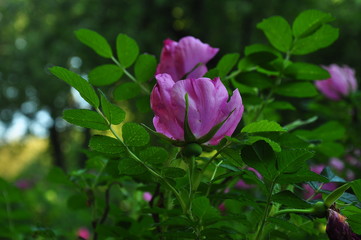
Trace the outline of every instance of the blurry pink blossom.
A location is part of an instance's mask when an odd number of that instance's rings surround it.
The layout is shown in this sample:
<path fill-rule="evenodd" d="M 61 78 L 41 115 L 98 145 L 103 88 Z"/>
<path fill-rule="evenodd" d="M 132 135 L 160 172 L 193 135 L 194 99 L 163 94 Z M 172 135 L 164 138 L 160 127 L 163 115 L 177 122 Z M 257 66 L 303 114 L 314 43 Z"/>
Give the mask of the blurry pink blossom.
<path fill-rule="evenodd" d="M 188 36 L 181 39 L 177 42 L 176 42 L 167 38 L 164 42 L 164 46 L 161 53 L 160 62 L 157 68 L 156 74 L 160 74 L 165 73 L 169 74 L 175 82 L 184 78 L 184 77 L 191 78 L 198 78 L 202 77 L 207 72 L 207 68 L 205 64 L 216 55 L 219 49 L 213 48 L 207 44 L 201 42 L 200 40 L 190 36 Z"/>
<path fill-rule="evenodd" d="M 18 188 L 23 190 L 30 189 L 33 185 L 33 183 L 31 181 L 24 179 L 20 179 L 18 180 L 13 184 Z"/>
<path fill-rule="evenodd" d="M 77 231 L 77 236 L 83 238 L 81 239 L 86 239 L 86 240 L 90 239 L 90 232 L 87 228 L 83 227 L 80 227 Z"/>
<path fill-rule="evenodd" d="M 315 82 L 316 87 L 328 98 L 332 100 L 339 100 L 343 97 L 348 95 L 352 92 L 357 91 L 357 81 L 355 75 L 355 71 L 351 68 L 347 66 L 341 67 L 335 64 L 328 66 L 323 66 L 323 68 L 327 70 L 330 74 L 331 78 L 324 80 L 319 80 Z"/>
<path fill-rule="evenodd" d="M 150 202 L 151 201 L 153 196 L 152 195 L 150 192 L 144 192 L 143 194 L 143 198 L 146 202 Z"/>
<path fill-rule="evenodd" d="M 221 213 L 224 213 L 226 210 L 225 203 L 221 203 L 218 207 L 218 208 Z"/>
<path fill-rule="evenodd" d="M 344 169 L 345 165 L 344 167 L 344 162 L 337 158 L 331 158 L 329 163 L 331 167 L 335 169 L 336 170 L 341 172 Z"/>

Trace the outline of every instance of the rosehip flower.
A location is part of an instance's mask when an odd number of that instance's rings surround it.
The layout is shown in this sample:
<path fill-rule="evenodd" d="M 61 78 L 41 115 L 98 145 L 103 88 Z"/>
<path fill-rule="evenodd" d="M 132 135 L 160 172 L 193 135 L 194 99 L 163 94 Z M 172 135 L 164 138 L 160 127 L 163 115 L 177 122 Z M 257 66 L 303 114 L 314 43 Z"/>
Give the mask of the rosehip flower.
<path fill-rule="evenodd" d="M 312 199 L 321 199 L 322 197 L 322 195 L 321 194 L 317 194 L 314 196 L 315 191 L 312 187 L 307 184 L 303 184 L 304 192 L 304 199 L 308 199 L 312 197 Z M 332 182 L 330 183 L 323 184 L 323 185 L 321 188 L 322 190 L 331 191 L 335 190 L 337 188 L 337 184 Z M 314 165 L 316 166 L 311 166 L 311 171 L 316 172 L 314 173 L 320 174 L 325 167 L 324 165 Z"/>
<path fill-rule="evenodd" d="M 219 49 L 213 48 L 207 44 L 201 42 L 200 40 L 190 36 L 188 36 L 181 39 L 179 43 L 172 40 L 168 39 L 164 41 L 164 46 L 161 53 L 160 62 L 157 68 L 156 74 L 167 73 L 171 76 L 174 81 L 177 81 L 184 78 L 185 76 L 189 78 L 199 78 L 203 76 L 207 71 L 206 63 L 215 56 Z"/>
<path fill-rule="evenodd" d="M 341 67 L 335 64 L 333 64 L 328 67 L 326 66 L 322 66 L 330 73 L 331 77 L 329 79 L 316 81 L 315 84 L 318 89 L 328 98 L 332 100 L 339 100 L 343 97 L 348 95 L 352 92 L 356 91 L 357 87 L 357 81 L 355 77 L 355 71 L 351 68 L 347 66 Z"/>
<path fill-rule="evenodd" d="M 90 239 L 90 232 L 87 228 L 83 227 L 82 227 L 78 229 L 77 232 L 77 236 L 83 239 Z"/>
<path fill-rule="evenodd" d="M 346 220 L 346 217 L 342 215 L 336 211 L 329 209 L 328 223 L 327 224 L 326 228 L 326 232 L 330 240 L 339 240 L 343 239 L 356 240 L 361 240 L 361 235 L 358 235 L 353 232 Z"/>
<path fill-rule="evenodd" d="M 143 198 L 146 202 L 150 202 L 151 201 L 153 196 L 152 195 L 150 192 L 144 192 L 143 194 Z"/>
<path fill-rule="evenodd" d="M 188 123 L 191 132 L 195 138 L 193 142 L 201 144 L 203 143 L 213 145 L 217 145 L 224 136 L 231 136 L 242 117 L 244 107 L 242 103 L 242 98 L 237 88 L 228 102 L 228 93 L 225 87 L 222 83 L 219 78 L 211 79 L 207 78 L 187 79 L 175 82 L 169 74 L 158 74 L 156 77 L 157 83 L 151 93 L 151 107 L 156 115 L 153 119 L 153 123 L 157 132 L 169 138 L 178 142 L 184 142 L 187 138 L 187 132 L 185 135 L 185 117 L 187 111 Z M 213 134 L 209 134 L 217 128 L 219 129 Z M 188 99 L 188 107 L 186 107 L 186 99 Z"/>

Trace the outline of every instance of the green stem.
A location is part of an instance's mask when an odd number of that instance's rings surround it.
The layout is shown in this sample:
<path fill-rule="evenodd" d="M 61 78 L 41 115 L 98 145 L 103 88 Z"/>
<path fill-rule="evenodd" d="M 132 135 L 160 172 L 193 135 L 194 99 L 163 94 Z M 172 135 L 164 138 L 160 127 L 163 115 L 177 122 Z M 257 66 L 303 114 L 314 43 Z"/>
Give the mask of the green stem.
<path fill-rule="evenodd" d="M 186 205 L 177 190 L 162 176 L 141 160 L 133 153 L 116 132 L 109 121 L 100 110 L 99 108 L 96 108 L 96 110 L 104 119 L 107 123 L 111 132 L 116 138 L 126 149 L 128 153 L 132 158 L 143 166 L 154 176 L 160 179 L 175 195 L 179 202 L 184 213 L 186 213 L 187 207 L 186 209 Z"/>
<path fill-rule="evenodd" d="M 265 211 L 264 211 L 261 223 L 258 228 L 255 240 L 260 240 L 262 237 L 263 229 L 264 227 L 270 212 L 271 200 L 273 190 L 275 185 L 275 181 L 272 181 L 270 188 L 270 189 L 266 204 Z"/>
<path fill-rule="evenodd" d="M 309 214 L 313 212 L 314 210 L 313 208 L 310 208 L 306 209 L 284 209 L 279 211 L 272 215 L 274 216 L 281 215 L 281 214 L 294 213 L 305 213 Z"/>
<path fill-rule="evenodd" d="M 210 183 L 208 184 L 207 193 L 206 191 L 206 196 L 207 196 L 209 195 L 212 184 L 212 182 L 215 176 L 219 166 L 223 163 L 223 160 L 222 160 L 217 164 L 216 165 L 215 170 L 214 170 L 210 180 Z"/>
<path fill-rule="evenodd" d="M 7 192 L 5 191 L 2 192 L 3 195 L 6 207 L 7 218 L 8 220 L 8 225 L 9 229 L 12 234 L 15 233 L 14 225 L 11 218 L 11 209 L 9 201 Z M 15 239 L 14 237 L 13 239 Z"/>
<path fill-rule="evenodd" d="M 224 145 L 221 149 L 217 151 L 217 153 L 210 158 L 203 167 L 201 171 L 201 174 L 203 174 L 211 162 L 215 159 L 216 159 L 219 154 L 227 147 L 231 144 L 232 144 L 232 142 L 228 142 L 228 143 Z"/>
<path fill-rule="evenodd" d="M 150 93 L 150 92 L 145 86 L 140 83 L 141 82 L 136 81 L 135 77 L 127 71 L 125 67 L 121 64 L 117 60 L 113 55 L 111 58 L 116 65 L 120 68 L 121 68 L 124 73 L 134 82 L 139 85 L 142 90 L 149 95 Z"/>

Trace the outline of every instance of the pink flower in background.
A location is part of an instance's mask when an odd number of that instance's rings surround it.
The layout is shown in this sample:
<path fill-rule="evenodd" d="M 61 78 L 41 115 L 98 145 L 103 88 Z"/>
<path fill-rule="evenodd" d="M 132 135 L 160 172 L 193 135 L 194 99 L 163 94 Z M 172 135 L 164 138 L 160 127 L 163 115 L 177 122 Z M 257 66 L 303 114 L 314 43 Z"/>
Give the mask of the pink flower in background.
<path fill-rule="evenodd" d="M 343 97 L 348 95 L 352 92 L 356 91 L 357 87 L 357 81 L 355 75 L 355 71 L 351 68 L 347 66 L 341 67 L 335 64 L 328 66 L 322 66 L 330 73 L 331 77 L 329 79 L 316 81 L 315 84 L 318 89 L 328 98 L 332 100 L 339 100 Z"/>
<path fill-rule="evenodd" d="M 255 187 L 256 185 L 246 183 L 244 180 L 240 180 L 236 183 L 235 188 L 240 189 L 250 189 Z M 263 179 L 262 175 L 255 169 L 250 167 L 245 168 L 250 171 L 254 172 L 259 179 Z"/>
<path fill-rule="evenodd" d="M 344 167 L 344 162 L 337 158 L 331 158 L 329 162 L 330 166 L 340 172 L 343 171 L 345 166 Z"/>
<path fill-rule="evenodd" d="M 180 39 L 179 43 L 172 40 L 168 39 L 164 41 L 164 46 L 161 53 L 160 62 L 157 68 L 156 74 L 167 73 L 171 76 L 174 81 L 177 81 L 184 78 L 187 73 L 187 78 L 199 78 L 203 76 L 207 71 L 206 63 L 216 55 L 219 49 L 213 48 L 207 44 L 201 42 L 200 40 L 190 36 Z"/>
<path fill-rule="evenodd" d="M 304 192 L 304 199 L 322 199 L 322 194 L 317 194 L 314 196 L 315 191 L 312 187 L 307 184 L 303 184 Z M 337 187 L 337 185 L 338 184 L 330 182 L 332 183 L 327 183 L 323 184 L 322 188 L 321 188 L 322 190 L 331 191 L 335 190 Z M 314 173 L 320 174 L 325 167 L 324 165 L 314 165 L 316 166 L 311 166 L 311 171 L 316 172 Z M 312 198 L 310 197 L 313 196 Z"/>
<path fill-rule="evenodd" d="M 216 125 L 220 123 L 229 116 L 223 125 L 206 144 L 217 145 L 224 136 L 231 136 L 242 117 L 244 108 L 240 94 L 237 88 L 228 102 L 228 93 L 225 87 L 222 83 L 219 78 L 212 79 L 206 78 L 188 79 L 177 81 L 173 80 L 169 74 L 158 74 L 156 77 L 157 82 L 151 94 L 151 107 L 155 114 L 153 121 L 156 131 L 174 140 L 184 141 L 184 121 L 186 108 L 185 99 L 186 94 L 188 94 L 189 107 L 188 108 L 188 120 L 190 128 L 195 137 L 198 139 L 205 135 Z"/>
<path fill-rule="evenodd" d="M 16 187 L 23 190 L 30 189 L 33 185 L 34 184 L 30 181 L 25 179 L 20 179 L 18 180 L 14 183 Z"/>
<path fill-rule="evenodd" d="M 152 195 L 150 192 L 144 192 L 143 194 L 143 198 L 146 202 L 150 202 L 151 201 L 153 196 Z"/>
<path fill-rule="evenodd" d="M 87 240 L 88 239 L 90 239 L 90 232 L 87 228 L 83 227 L 82 227 L 78 229 L 77 232 L 77 236 Z"/>

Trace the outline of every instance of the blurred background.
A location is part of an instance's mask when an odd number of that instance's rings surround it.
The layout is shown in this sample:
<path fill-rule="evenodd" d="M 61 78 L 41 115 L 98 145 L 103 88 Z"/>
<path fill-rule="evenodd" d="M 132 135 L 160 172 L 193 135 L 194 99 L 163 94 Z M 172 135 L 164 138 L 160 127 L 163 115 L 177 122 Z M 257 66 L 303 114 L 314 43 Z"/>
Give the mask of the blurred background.
<path fill-rule="evenodd" d="M 181 0 L 177 1 L 159 0 L 54 0 L 50 1 L 38 0 L 0 0 L 0 177 L 12 182 L 18 183 L 24 180 L 30 180 L 30 184 L 42 178 L 53 164 L 69 171 L 83 165 L 85 157 L 81 150 L 87 147 L 90 131 L 71 126 L 61 119 L 62 111 L 66 108 L 73 108 L 83 104 L 65 83 L 51 76 L 47 69 L 52 66 L 63 66 L 81 74 L 86 74 L 93 68 L 108 61 L 98 56 L 75 38 L 74 31 L 80 28 L 87 28 L 100 32 L 114 47 L 117 34 L 124 33 L 135 39 L 140 47 L 140 51 L 152 54 L 159 58 L 164 39 L 169 38 L 176 40 L 184 36 L 192 35 L 211 45 L 220 49 L 218 55 L 209 63 L 211 68 L 225 53 L 239 52 L 243 54 L 244 47 L 252 43 L 268 43 L 263 33 L 255 27 L 262 19 L 275 15 L 281 15 L 291 23 L 300 12 L 307 9 L 316 9 L 331 13 L 335 18 L 333 25 L 340 28 L 340 37 L 332 46 L 312 54 L 294 59 L 325 65 L 333 63 L 346 64 L 355 69 L 359 78 L 361 71 L 361 0 L 299 0 L 295 1 L 273 0 L 266 1 L 262 0 Z M 54 192 L 46 192 L 44 199 L 54 199 Z"/>

